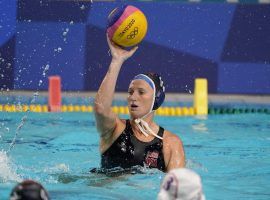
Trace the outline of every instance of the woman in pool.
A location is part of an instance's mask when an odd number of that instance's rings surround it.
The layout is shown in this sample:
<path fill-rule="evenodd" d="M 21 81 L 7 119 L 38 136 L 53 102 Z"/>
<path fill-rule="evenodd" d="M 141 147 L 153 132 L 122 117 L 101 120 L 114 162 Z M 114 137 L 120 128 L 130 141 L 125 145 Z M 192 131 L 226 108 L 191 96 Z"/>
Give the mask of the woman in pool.
<path fill-rule="evenodd" d="M 100 135 L 101 167 L 105 169 L 111 169 L 116 167 L 120 167 L 124 169 L 129 169 L 135 166 L 145 166 L 151 168 L 157 168 L 162 171 L 168 171 L 175 168 L 180 168 L 185 166 L 185 156 L 183 146 L 181 140 L 174 134 L 164 129 L 153 121 L 154 116 L 154 112 L 163 102 L 165 98 L 165 89 L 160 76 L 154 73 L 140 74 L 134 77 L 129 86 L 127 99 L 130 116 L 129 120 L 120 119 L 111 109 L 116 84 L 119 72 L 125 60 L 126 60 L 134 54 L 138 47 L 135 47 L 129 51 L 122 49 L 110 41 L 107 36 L 107 40 L 112 56 L 112 60 L 108 70 L 100 86 L 95 99 L 95 104 L 94 108 L 97 128 Z"/>

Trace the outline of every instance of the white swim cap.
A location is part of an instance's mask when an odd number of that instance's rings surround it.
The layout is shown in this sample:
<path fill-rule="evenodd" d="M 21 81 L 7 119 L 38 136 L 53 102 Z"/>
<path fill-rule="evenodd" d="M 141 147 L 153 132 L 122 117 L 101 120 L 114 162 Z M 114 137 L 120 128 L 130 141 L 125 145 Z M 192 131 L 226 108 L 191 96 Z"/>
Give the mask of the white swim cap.
<path fill-rule="evenodd" d="M 203 193 L 201 179 L 199 175 L 193 171 L 189 169 L 184 168 L 180 168 L 178 169 L 174 169 L 169 172 L 168 173 L 165 177 L 162 183 L 160 191 L 158 195 L 158 200 L 205 200 L 205 197 Z"/>

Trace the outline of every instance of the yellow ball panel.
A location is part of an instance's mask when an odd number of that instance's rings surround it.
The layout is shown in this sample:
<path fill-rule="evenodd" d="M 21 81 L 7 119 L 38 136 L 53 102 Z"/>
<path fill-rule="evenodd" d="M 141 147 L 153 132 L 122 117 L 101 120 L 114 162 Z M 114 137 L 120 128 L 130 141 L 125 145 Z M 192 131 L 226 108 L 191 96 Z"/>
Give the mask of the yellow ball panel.
<path fill-rule="evenodd" d="M 112 41 L 121 46 L 126 47 L 134 46 L 141 42 L 145 36 L 147 32 L 147 20 L 144 14 L 140 11 L 135 12 L 125 19 L 115 32 L 113 36 Z"/>

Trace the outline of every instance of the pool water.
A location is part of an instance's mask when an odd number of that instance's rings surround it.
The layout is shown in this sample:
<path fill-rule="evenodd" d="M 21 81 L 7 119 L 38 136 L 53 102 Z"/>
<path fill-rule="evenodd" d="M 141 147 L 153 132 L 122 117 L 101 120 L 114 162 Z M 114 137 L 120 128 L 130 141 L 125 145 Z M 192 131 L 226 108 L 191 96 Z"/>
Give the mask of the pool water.
<path fill-rule="evenodd" d="M 89 173 L 89 169 L 100 166 L 99 139 L 95 126 L 93 113 L 10 113 L 0 112 L 0 199 L 8 199 L 11 190 L 17 182 L 23 179 L 33 179 L 42 183 L 47 189 L 52 199 L 78 200 L 91 199 L 156 199 L 157 194 L 164 174 L 157 170 L 144 169 L 142 173 L 130 175 L 110 176 Z M 202 176 L 204 191 L 207 199 L 212 200 L 229 199 L 242 200 L 270 200 L 270 115 L 264 114 L 239 114 L 237 115 L 212 115 L 205 117 L 156 117 L 156 121 L 162 126 L 178 135 L 183 140 L 187 161 L 187 167 L 193 169 Z M 17 132 L 16 142 L 9 152 L 10 145 Z"/>

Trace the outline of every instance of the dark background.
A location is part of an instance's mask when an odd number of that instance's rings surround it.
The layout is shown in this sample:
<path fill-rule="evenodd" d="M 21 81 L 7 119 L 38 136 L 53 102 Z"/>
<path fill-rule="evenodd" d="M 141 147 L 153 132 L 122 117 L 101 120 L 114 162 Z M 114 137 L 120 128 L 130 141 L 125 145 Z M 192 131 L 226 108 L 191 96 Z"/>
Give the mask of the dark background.
<path fill-rule="evenodd" d="M 123 65 L 117 85 L 117 91 L 126 91 L 129 83 L 133 76 L 140 72 L 154 71 L 160 73 L 165 81 L 167 91 L 172 92 L 187 93 L 193 91 L 194 79 L 199 77 L 208 79 L 209 87 L 209 93 L 228 94 L 270 94 L 270 4 L 247 4 L 211 3 L 165 2 L 137 2 L 133 1 L 129 3 L 136 6 L 144 12 L 148 20 L 148 32 L 135 55 Z M 48 75 L 60 75 L 62 79 L 63 91 L 96 91 L 105 74 L 111 59 L 109 54 L 105 36 L 107 17 L 111 10 L 118 6 L 123 5 L 123 2 L 103 2 L 69 1 L 61 0 L 55 1 L 15 0 L 0 0 L 0 87 L 3 91 L 7 89 L 24 90 L 48 90 Z"/>

